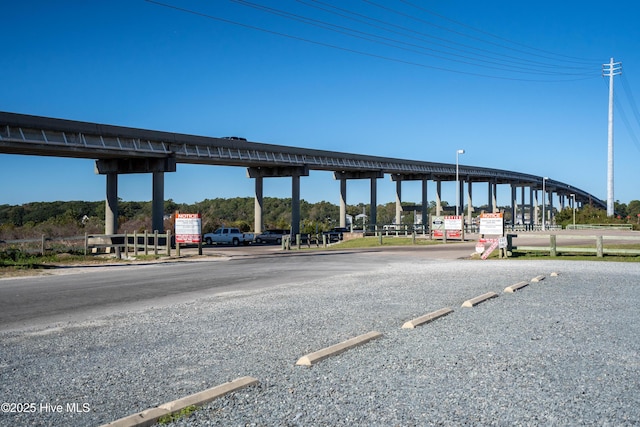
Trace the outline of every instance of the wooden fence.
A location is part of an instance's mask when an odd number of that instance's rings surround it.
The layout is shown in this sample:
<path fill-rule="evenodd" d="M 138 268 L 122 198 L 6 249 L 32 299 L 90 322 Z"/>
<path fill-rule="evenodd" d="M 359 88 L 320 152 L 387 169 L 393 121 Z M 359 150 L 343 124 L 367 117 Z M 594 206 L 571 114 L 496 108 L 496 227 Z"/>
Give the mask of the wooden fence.
<path fill-rule="evenodd" d="M 151 254 L 155 255 L 162 254 L 171 255 L 171 232 L 161 233 L 156 232 L 150 233 L 146 231 L 142 233 L 129 233 L 108 235 L 102 234 L 86 234 L 82 236 L 58 237 L 48 237 L 42 234 L 41 238 L 0 241 L 0 249 L 4 247 L 16 248 L 31 253 L 38 253 L 43 255 L 49 252 L 63 252 L 71 250 L 80 251 L 87 255 L 91 253 L 113 253 L 121 259 L 123 251 L 126 258 L 130 254 L 134 256 Z"/>
<path fill-rule="evenodd" d="M 514 251 L 521 252 L 548 252 L 550 256 L 555 256 L 560 253 L 575 253 L 594 254 L 598 257 L 602 257 L 606 254 L 615 255 L 640 255 L 640 249 L 620 248 L 613 247 L 611 242 L 615 242 L 619 245 L 628 242 L 634 242 L 640 246 L 640 234 L 636 236 L 573 235 L 542 234 L 532 235 L 526 234 L 527 239 L 535 239 L 548 240 L 549 246 L 532 245 L 528 246 L 522 245 L 514 245 L 513 241 L 519 235 L 511 234 L 507 234 L 507 255 Z M 558 238 L 577 241 L 587 241 L 586 245 L 572 246 L 558 245 Z M 608 241 L 609 245 L 604 244 Z"/>

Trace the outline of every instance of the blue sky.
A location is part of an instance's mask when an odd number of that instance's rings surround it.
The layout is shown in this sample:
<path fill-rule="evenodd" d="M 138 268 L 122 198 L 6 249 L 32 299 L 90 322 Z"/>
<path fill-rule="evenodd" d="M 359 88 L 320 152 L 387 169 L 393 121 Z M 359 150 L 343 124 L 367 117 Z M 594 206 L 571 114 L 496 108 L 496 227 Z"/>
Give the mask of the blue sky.
<path fill-rule="evenodd" d="M 638 111 L 632 99 L 640 99 L 639 25 L 640 2 L 628 0 L 608 4 L 572 0 L 502 1 L 339 0 L 163 1 L 193 13 L 142 0 L 76 1 L 26 1 L 3 4 L 0 110 L 12 112 L 208 136 L 236 135 L 258 142 L 454 164 L 456 149 L 466 149 L 459 163 L 529 173 L 569 183 L 606 200 L 608 79 L 602 78 L 602 65 L 612 57 L 623 64 L 623 77 L 616 77 L 615 156 L 615 199 L 625 203 L 639 198 L 637 170 L 640 148 Z M 94 174 L 93 161 L 0 154 L 0 204 L 63 200 L 103 200 L 106 177 Z M 216 197 L 252 196 L 253 184 L 242 168 L 178 165 L 178 172 L 165 175 L 165 198 L 188 203 Z M 310 201 L 339 202 L 339 183 L 327 172 L 313 172 L 301 181 L 301 198 Z M 151 175 L 120 175 L 119 196 L 125 200 L 151 200 Z M 349 181 L 347 198 L 350 205 L 369 201 L 368 181 Z M 265 197 L 290 197 L 290 179 L 265 179 Z M 395 185 L 386 177 L 378 183 L 378 203 L 395 201 Z M 420 183 L 403 185 L 403 200 L 419 202 Z M 486 185 L 474 184 L 474 204 L 486 203 Z M 455 203 L 455 185 L 443 184 L 443 199 Z M 508 204 L 509 188 L 500 185 L 499 204 Z M 435 186 L 432 182 L 428 198 L 433 199 Z"/>

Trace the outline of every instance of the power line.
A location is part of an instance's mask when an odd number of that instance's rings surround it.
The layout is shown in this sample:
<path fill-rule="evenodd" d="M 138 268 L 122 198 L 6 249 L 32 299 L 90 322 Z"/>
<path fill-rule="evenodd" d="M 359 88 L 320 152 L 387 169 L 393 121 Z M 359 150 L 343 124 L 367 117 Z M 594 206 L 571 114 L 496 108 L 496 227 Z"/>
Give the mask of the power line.
<path fill-rule="evenodd" d="M 638 109 L 637 103 L 636 103 L 634 98 L 633 93 L 629 84 L 626 77 L 626 74 L 621 74 L 621 79 L 623 88 L 623 92 L 624 92 L 631 107 L 634 116 L 639 127 L 640 127 L 640 113 Z"/>
<path fill-rule="evenodd" d="M 489 44 L 497 47 L 543 58 L 557 61 L 557 59 L 547 56 L 523 51 L 519 49 L 513 48 L 497 43 L 493 42 L 448 28 L 423 19 L 417 17 L 413 15 L 398 11 L 392 8 L 377 3 L 370 0 L 362 0 L 365 2 L 389 12 L 394 13 L 406 18 L 429 25 L 444 31 L 474 40 Z M 553 54 L 557 56 L 561 55 Z"/>
<path fill-rule="evenodd" d="M 144 0 L 146 2 L 185 13 L 220 22 L 287 38 L 350 53 L 397 63 L 464 75 L 488 78 L 499 80 L 516 81 L 539 82 L 563 82 L 584 80 L 592 78 L 595 76 L 580 74 L 571 74 L 572 78 L 563 78 L 555 80 L 512 77 L 494 75 L 483 73 L 458 70 L 451 68 L 417 62 L 364 51 L 308 38 L 294 35 L 224 18 L 210 14 L 181 7 L 155 0 Z M 557 76 L 560 74 L 556 73 L 550 76 Z M 235 1 L 241 4 L 245 2 Z"/>
<path fill-rule="evenodd" d="M 578 63 L 591 64 L 598 61 L 597 59 L 589 59 L 570 56 L 559 54 L 549 51 L 526 45 L 494 34 L 457 21 L 437 13 L 406 0 L 398 0 L 415 8 L 455 24 L 494 38 L 535 51 L 579 61 Z"/>
<path fill-rule="evenodd" d="M 616 96 L 614 102 L 618 110 L 619 115 L 624 124 L 628 134 L 632 140 L 638 150 L 640 150 L 640 139 L 636 133 L 627 116 L 623 103 Z M 634 114 L 637 115 L 637 108 L 632 107 L 634 110 Z M 636 115 L 636 121 L 640 127 L 640 121 L 638 121 L 638 117 Z M 608 83 L 603 80 L 606 86 L 608 87 Z M 624 76 L 624 74 L 621 75 Z"/>
<path fill-rule="evenodd" d="M 341 34 L 401 50 L 453 62 L 474 66 L 480 66 L 470 60 L 492 65 L 481 65 L 485 68 L 499 70 L 504 70 L 507 66 L 511 72 L 523 74 L 544 75 L 555 76 L 559 75 L 576 76 L 592 75 L 594 72 L 586 73 L 566 73 L 548 70 L 534 70 L 530 67 L 523 67 L 506 64 L 500 62 L 478 59 L 468 56 L 455 54 L 415 44 L 370 33 L 296 14 L 279 9 L 272 8 L 245 0 L 230 0 L 236 3 L 279 16 L 321 28 Z M 454 59 L 431 53 L 423 52 L 422 50 L 450 55 L 460 59 Z M 398 46 L 397 44 L 403 45 L 408 47 Z"/>
<path fill-rule="evenodd" d="M 557 60 L 553 63 L 530 60 L 521 57 L 500 53 L 436 36 L 399 25 L 371 17 L 364 14 L 340 7 L 318 0 L 308 0 L 312 2 L 323 5 L 324 7 L 311 4 L 307 1 L 301 0 L 296 0 L 297 2 L 305 5 L 311 7 L 388 32 L 424 42 L 451 50 L 468 54 L 500 61 L 506 64 L 510 64 L 527 65 L 529 70 L 533 67 L 537 67 L 550 68 L 556 70 L 560 68 L 571 70 L 583 70 L 593 74 L 593 63 L 590 67 L 563 66 L 559 64 Z M 470 58 L 464 55 L 456 55 L 465 58 Z M 432 40 L 426 40 L 422 37 L 426 37 Z M 486 62 L 495 64 L 495 62 L 487 61 Z M 447 52 L 443 52 L 447 54 L 455 55 Z M 560 74 L 556 72 L 552 74 Z"/>

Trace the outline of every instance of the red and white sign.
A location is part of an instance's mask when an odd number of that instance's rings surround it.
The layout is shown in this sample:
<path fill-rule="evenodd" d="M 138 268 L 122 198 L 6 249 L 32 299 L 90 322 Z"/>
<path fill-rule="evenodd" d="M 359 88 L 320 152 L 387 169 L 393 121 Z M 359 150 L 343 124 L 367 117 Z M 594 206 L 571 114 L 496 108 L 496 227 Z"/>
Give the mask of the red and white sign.
<path fill-rule="evenodd" d="M 504 233 L 504 228 L 503 213 L 484 213 L 480 215 L 480 234 L 489 235 L 498 235 L 502 236 Z"/>
<path fill-rule="evenodd" d="M 446 230 L 448 240 L 449 239 L 460 239 L 462 238 L 462 234 L 461 230 Z"/>
<path fill-rule="evenodd" d="M 463 220 L 463 216 L 457 216 L 444 216 L 444 227 L 446 231 L 447 238 L 457 239 L 461 239 L 462 237 Z"/>
<path fill-rule="evenodd" d="M 176 243 L 201 243 L 201 214 L 194 214 L 178 213 L 175 219 L 175 237 Z"/>
<path fill-rule="evenodd" d="M 462 228 L 462 223 L 463 217 L 461 216 L 444 216 L 444 222 L 445 230 L 461 230 Z"/>
<path fill-rule="evenodd" d="M 481 259 L 486 260 L 491 253 L 497 248 L 499 244 L 498 239 L 494 239 L 494 240 L 489 248 L 481 255 Z"/>

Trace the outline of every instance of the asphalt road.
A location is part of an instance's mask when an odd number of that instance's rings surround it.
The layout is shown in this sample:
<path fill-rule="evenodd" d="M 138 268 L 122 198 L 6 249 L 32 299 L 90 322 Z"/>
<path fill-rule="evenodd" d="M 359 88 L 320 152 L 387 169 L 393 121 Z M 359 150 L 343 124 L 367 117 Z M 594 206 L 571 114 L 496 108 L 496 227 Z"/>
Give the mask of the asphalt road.
<path fill-rule="evenodd" d="M 197 253 L 197 248 L 183 249 L 183 255 L 191 255 L 187 259 L 158 263 L 138 263 L 130 265 L 78 266 L 48 270 L 45 276 L 0 279 L 0 331 L 14 330 L 63 322 L 81 321 L 97 316 L 163 306 L 227 292 L 250 290 L 291 283 L 296 283 L 315 278 L 382 268 L 389 263 L 425 259 L 456 259 L 469 257 L 475 250 L 475 240 L 462 243 L 458 242 L 431 246 L 407 246 L 346 250 L 282 251 L 279 246 L 259 245 L 232 247 L 205 247 L 203 258 L 192 257 Z M 514 244 L 548 245 L 548 241 L 531 235 L 537 233 L 520 233 Z M 596 231 L 587 230 L 557 233 L 561 245 L 562 234 L 592 236 Z M 606 230 L 607 235 L 635 235 L 635 233 Z M 594 242 L 590 236 L 585 242 Z M 578 244 L 578 240 L 572 239 L 571 243 Z"/>
<path fill-rule="evenodd" d="M 284 252 L 274 246 L 205 248 L 205 258 L 171 262 L 124 265 L 66 267 L 48 271 L 48 275 L 5 279 L 0 280 L 0 331 L 7 331 L 65 322 L 81 321 L 97 316 L 163 306 L 226 292 L 243 291 L 305 281 L 321 276 L 325 278 L 340 274 L 383 268 L 386 263 L 414 258 L 457 258 L 468 256 L 473 250 L 473 243 L 452 244 L 435 247 L 390 248 L 353 251 Z"/>

